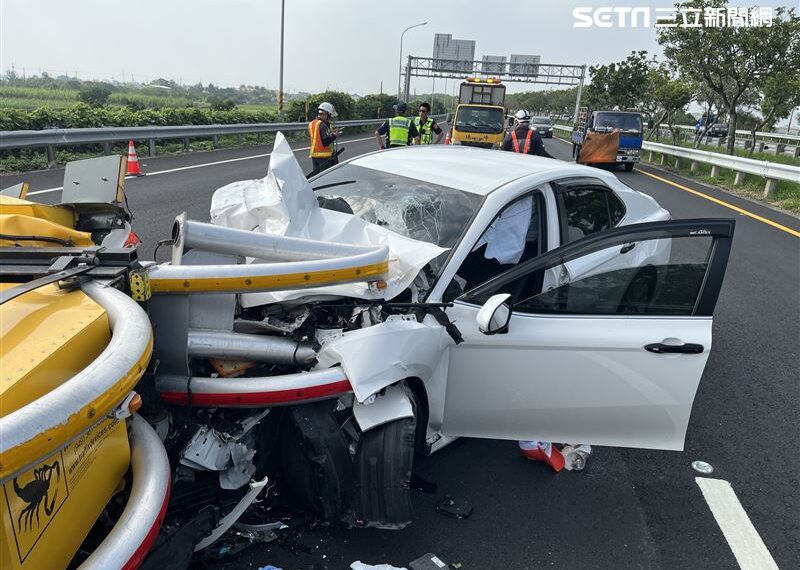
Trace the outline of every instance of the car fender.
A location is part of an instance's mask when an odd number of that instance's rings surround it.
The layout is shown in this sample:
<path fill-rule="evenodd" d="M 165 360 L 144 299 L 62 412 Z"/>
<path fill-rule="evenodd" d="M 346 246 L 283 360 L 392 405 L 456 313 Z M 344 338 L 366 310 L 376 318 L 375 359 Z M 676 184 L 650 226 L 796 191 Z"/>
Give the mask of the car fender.
<path fill-rule="evenodd" d="M 399 383 L 388 387 L 380 393 L 367 399 L 364 403 L 355 401 L 353 405 L 353 414 L 362 432 L 368 431 L 383 424 L 400 419 L 414 417 L 413 405 L 406 390 Z"/>
<path fill-rule="evenodd" d="M 427 317 L 421 324 L 412 316 L 399 315 L 388 318 L 385 322 L 370 327 L 349 332 L 340 337 L 324 343 L 318 354 L 318 367 L 325 367 L 340 364 L 351 384 L 357 402 L 363 404 L 374 394 L 405 378 L 416 377 L 425 382 L 430 378 L 442 359 L 446 358 L 452 341 L 442 326 Z"/>

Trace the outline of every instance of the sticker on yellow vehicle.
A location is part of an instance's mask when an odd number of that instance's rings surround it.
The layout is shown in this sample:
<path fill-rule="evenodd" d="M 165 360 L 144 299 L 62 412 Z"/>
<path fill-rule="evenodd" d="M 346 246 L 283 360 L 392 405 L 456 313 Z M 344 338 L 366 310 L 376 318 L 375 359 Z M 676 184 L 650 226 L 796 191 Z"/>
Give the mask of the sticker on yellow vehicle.
<path fill-rule="evenodd" d="M 67 567 L 70 561 L 119 485 L 128 467 L 130 455 L 125 421 L 107 418 L 80 436 L 62 450 L 41 461 L 29 470 L 3 481 L 0 493 L 0 570 L 20 570 Z"/>
<path fill-rule="evenodd" d="M 39 464 L 29 471 L 14 478 L 3 485 L 7 509 L 8 525 L 12 530 L 20 563 L 24 562 L 30 552 L 69 496 L 69 490 L 62 452 Z"/>

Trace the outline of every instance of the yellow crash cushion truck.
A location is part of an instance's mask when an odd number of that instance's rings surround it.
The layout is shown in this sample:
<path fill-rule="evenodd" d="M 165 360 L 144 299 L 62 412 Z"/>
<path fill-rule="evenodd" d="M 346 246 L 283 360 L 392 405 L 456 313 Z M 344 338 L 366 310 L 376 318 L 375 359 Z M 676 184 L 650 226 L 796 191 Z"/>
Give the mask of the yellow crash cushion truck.
<path fill-rule="evenodd" d="M 506 88 L 499 79 L 487 79 L 470 77 L 461 83 L 458 103 L 455 110 L 454 118 L 447 142 L 451 144 L 457 144 L 487 148 L 499 148 L 505 134 L 505 124 L 504 120 L 506 112 L 504 105 Z"/>

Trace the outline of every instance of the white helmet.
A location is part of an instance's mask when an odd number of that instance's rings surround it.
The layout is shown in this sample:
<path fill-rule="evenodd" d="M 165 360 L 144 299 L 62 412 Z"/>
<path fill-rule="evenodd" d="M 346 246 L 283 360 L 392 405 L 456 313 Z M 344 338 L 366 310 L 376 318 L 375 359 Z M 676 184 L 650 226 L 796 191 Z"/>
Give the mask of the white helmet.
<path fill-rule="evenodd" d="M 318 110 L 324 111 L 330 115 L 331 116 L 336 118 L 337 114 L 334 107 L 331 103 L 327 102 L 324 102 L 319 105 Z"/>
<path fill-rule="evenodd" d="M 516 112 L 515 117 L 517 121 L 522 122 L 529 122 L 530 118 L 529 114 L 526 110 L 522 109 L 521 109 Z"/>

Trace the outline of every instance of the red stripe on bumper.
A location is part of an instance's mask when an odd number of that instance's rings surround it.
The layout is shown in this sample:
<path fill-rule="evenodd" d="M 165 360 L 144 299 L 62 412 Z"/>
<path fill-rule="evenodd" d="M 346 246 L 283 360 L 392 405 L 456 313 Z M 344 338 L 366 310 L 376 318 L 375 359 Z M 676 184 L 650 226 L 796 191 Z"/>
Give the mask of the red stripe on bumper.
<path fill-rule="evenodd" d="M 209 406 L 258 406 L 295 403 L 334 396 L 352 391 L 349 380 L 343 380 L 338 382 L 303 388 L 274 391 L 246 393 L 205 393 L 193 392 L 190 399 L 188 392 L 160 392 L 161 399 L 168 403 L 178 405 Z M 224 381 L 220 381 L 220 388 L 224 390 Z"/>
<path fill-rule="evenodd" d="M 168 483 L 165 496 L 159 513 L 153 525 L 146 536 L 144 540 L 134 553 L 132 557 L 120 568 L 123 570 L 134 570 L 140 566 L 152 547 L 159 533 L 165 517 L 169 501 L 171 490 L 171 474 L 168 474 Z"/>

